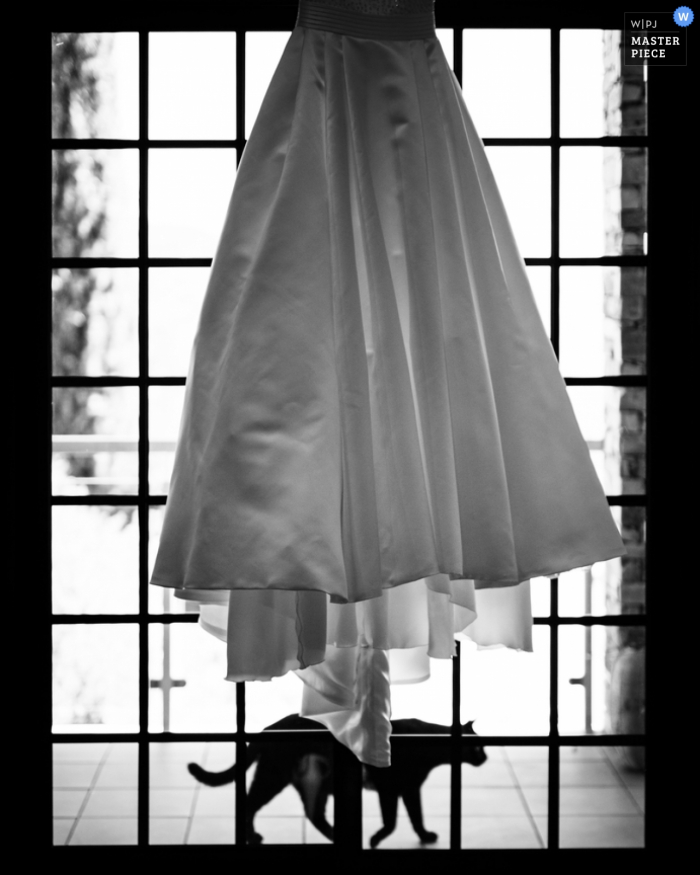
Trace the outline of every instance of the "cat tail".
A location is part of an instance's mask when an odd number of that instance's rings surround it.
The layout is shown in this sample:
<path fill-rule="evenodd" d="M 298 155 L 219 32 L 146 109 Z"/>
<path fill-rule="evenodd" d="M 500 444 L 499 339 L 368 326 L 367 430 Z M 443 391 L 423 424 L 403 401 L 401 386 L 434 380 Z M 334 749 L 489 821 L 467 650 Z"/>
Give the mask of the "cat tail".
<path fill-rule="evenodd" d="M 196 780 L 208 786 L 221 786 L 235 782 L 236 778 L 236 768 L 235 763 L 230 767 L 220 772 L 213 772 L 205 769 L 196 763 L 189 763 L 187 767 L 189 772 Z M 257 757 L 248 747 L 247 754 L 246 770 L 256 761 Z"/>

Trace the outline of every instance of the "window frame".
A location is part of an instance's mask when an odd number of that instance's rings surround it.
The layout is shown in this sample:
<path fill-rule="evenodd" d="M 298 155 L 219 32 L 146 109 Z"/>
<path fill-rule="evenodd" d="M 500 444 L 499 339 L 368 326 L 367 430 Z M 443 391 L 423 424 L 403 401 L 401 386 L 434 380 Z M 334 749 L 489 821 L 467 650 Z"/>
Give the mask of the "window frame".
<path fill-rule="evenodd" d="M 27 310 L 40 329 L 37 356 L 29 369 L 34 385 L 44 388 L 27 408 L 32 432 L 28 441 L 40 463 L 19 495 L 29 499 L 41 542 L 37 556 L 42 616 L 51 617 L 50 559 L 50 515 L 53 504 L 135 504 L 134 496 L 79 497 L 51 497 L 51 387 L 65 385 L 130 385 L 139 386 L 141 430 L 139 454 L 140 591 L 138 615 L 58 615 L 57 623 L 138 622 L 140 642 L 140 732 L 99 734 L 99 740 L 139 743 L 139 845 L 121 851 L 166 852 L 147 845 L 149 742 L 165 740 L 162 733 L 148 733 L 148 630 L 151 623 L 194 622 L 194 615 L 148 615 L 148 510 L 154 504 L 165 504 L 165 497 L 148 496 L 148 388 L 153 385 L 183 385 L 183 378 L 148 378 L 148 268 L 154 266 L 208 266 L 210 259 L 148 259 L 147 193 L 148 148 L 235 146 L 239 160 L 244 145 L 245 31 L 292 30 L 297 4 L 288 2 L 226 13 L 211 5 L 201 9 L 153 8 L 144 13 L 104 11 L 82 4 L 51 12 L 49 31 L 79 32 L 138 31 L 140 35 L 140 134 L 137 141 L 141 175 L 139 255 L 136 259 L 79 259 L 80 266 L 113 262 L 139 268 L 140 344 L 138 378 L 51 378 L 51 306 L 41 294 L 41 311 L 29 304 Z M 569 385 L 646 385 L 648 393 L 648 487 L 645 497 L 615 496 L 611 504 L 645 503 L 648 515 L 647 562 L 647 604 L 660 615 L 654 584 L 665 576 L 664 549 L 679 537 L 665 509 L 676 499 L 663 467 L 674 446 L 662 424 L 672 410 L 666 387 L 679 374 L 668 364 L 669 336 L 678 337 L 678 327 L 662 295 L 670 280 L 682 283 L 685 263 L 677 259 L 678 235 L 663 218 L 671 212 L 681 215 L 676 194 L 669 190 L 663 169 L 669 159 L 690 146 L 679 136 L 681 97 L 671 92 L 675 81 L 666 69 L 649 69 L 647 137 L 565 138 L 558 137 L 559 91 L 559 30 L 580 27 L 622 29 L 622 12 L 610 7 L 605 11 L 526 10 L 519 7 L 509 16 L 507 27 L 546 27 L 552 32 L 552 136 L 539 139 L 485 138 L 485 145 L 549 145 L 552 149 L 552 253 L 548 259 L 525 259 L 528 264 L 551 264 L 552 343 L 558 349 L 558 267 L 570 264 L 642 264 L 647 267 L 648 321 L 648 375 L 641 377 L 566 380 Z M 622 256 L 599 259 L 563 259 L 558 256 L 559 216 L 559 148 L 564 145 L 647 146 L 649 166 L 648 209 L 649 251 L 647 256 Z M 237 31 L 237 138 L 233 141 L 148 141 L 148 31 Z M 562 736 L 552 731 L 544 743 L 549 749 L 549 807 L 559 811 L 559 746 L 642 743 L 650 748 L 648 781 L 656 795 L 662 777 L 655 769 L 654 739 L 658 731 L 664 670 L 654 622 L 647 623 L 653 666 L 648 672 L 648 695 L 652 703 L 646 736 Z M 557 628 L 566 625 L 646 625 L 646 616 L 557 617 L 557 581 L 551 582 L 551 615 L 534 621 L 551 629 L 550 721 L 555 731 L 558 701 Z M 52 742 L 88 741 L 88 735 L 51 734 L 50 630 L 36 654 L 41 678 L 37 730 L 39 763 L 50 768 Z M 454 69 L 461 81 L 462 54 L 461 27 L 502 27 L 503 11 L 442 11 L 438 2 L 437 26 L 455 28 Z M 359 806 L 347 805 L 347 822 L 331 847 L 294 846 L 294 853 L 345 854 L 358 852 Z M 245 733 L 245 685 L 237 687 L 237 728 L 235 733 L 177 733 L 173 740 L 235 741 L 238 749 L 257 734 Z M 50 211 L 32 223 L 49 243 L 46 259 L 33 259 L 34 288 L 43 289 L 54 268 L 75 266 L 73 260 L 50 258 Z M 45 116 L 34 124 L 38 166 L 46 168 L 27 189 L 38 194 L 35 203 L 47 204 L 50 171 L 45 144 L 47 125 Z M 37 40 L 31 51 L 36 60 L 37 95 L 46 94 L 46 72 L 51 63 L 46 41 Z M 646 850 L 652 849 L 663 835 L 661 804 L 652 798 L 646 829 Z M 337 745 L 338 767 L 359 794 L 359 765 Z M 451 790 L 452 808 L 451 853 L 459 851 L 459 783 L 453 780 Z M 484 744 L 544 744 L 541 736 L 479 737 Z M 558 853 L 558 817 L 549 817 L 547 853 Z M 225 849 L 248 855 L 241 816 L 236 825 L 236 846 Z M 40 816 L 48 811 L 48 830 L 39 830 L 50 846 L 50 786 L 43 805 L 34 806 Z M 90 141 L 87 148 L 118 148 L 116 141 Z M 458 737 L 453 728 L 449 742 L 458 761 Z M 265 848 L 267 855 L 289 853 L 292 848 Z M 452 699 L 459 716 L 459 684 Z M 244 797 L 244 785 L 239 781 L 237 802 Z M 408 852 L 383 851 L 382 860 L 386 854 L 403 856 Z M 48 150 L 69 144 L 53 141 Z M 459 660 L 452 661 L 458 679 Z M 107 850 L 96 846 L 91 853 Z"/>

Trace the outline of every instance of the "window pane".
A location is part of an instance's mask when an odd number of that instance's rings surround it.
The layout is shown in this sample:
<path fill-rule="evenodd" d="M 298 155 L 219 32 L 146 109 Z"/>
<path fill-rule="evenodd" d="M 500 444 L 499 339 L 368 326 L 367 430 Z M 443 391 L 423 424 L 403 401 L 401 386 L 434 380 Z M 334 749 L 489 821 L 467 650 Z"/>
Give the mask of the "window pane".
<path fill-rule="evenodd" d="M 138 137 L 138 33 L 54 33 L 52 41 L 52 136 L 59 138 L 116 138 L 133 139 Z"/>
<path fill-rule="evenodd" d="M 533 653 L 518 652 L 505 648 L 477 650 L 475 645 L 470 643 L 462 644 L 462 722 L 476 718 L 475 729 L 480 734 L 546 734 L 549 730 L 549 632 L 547 627 L 535 626 L 533 630 Z M 423 713 L 432 713 L 433 701 L 424 704 Z M 446 687 L 444 710 L 450 709 L 450 699 Z M 436 718 L 436 722 L 450 722 L 445 720 Z"/>
<path fill-rule="evenodd" d="M 591 137 L 646 134 L 646 86 L 643 66 L 626 66 L 622 64 L 621 43 L 621 31 L 581 30 L 565 30 L 561 31 L 561 135 L 565 137 Z"/>
<path fill-rule="evenodd" d="M 551 336 L 551 268 L 547 266 L 536 266 L 528 265 L 526 268 L 527 274 L 535 299 L 540 316 L 547 334 Z"/>
<path fill-rule="evenodd" d="M 148 586 L 148 609 L 150 613 L 161 614 L 193 612 L 198 613 L 200 604 L 175 597 L 171 588 L 152 585 Z M 165 505 L 159 505 L 150 507 L 149 514 L 149 581 L 152 574 L 161 534 L 165 512 Z"/>
<path fill-rule="evenodd" d="M 548 748 L 544 747 L 486 747 L 487 761 L 476 769 L 468 766 L 462 766 L 463 786 L 462 797 L 462 847 L 494 849 L 522 848 L 539 849 L 546 847 L 547 833 Z M 445 775 L 449 780 L 449 770 Z"/>
<path fill-rule="evenodd" d="M 499 29 L 466 29 L 463 33 L 463 89 L 467 106 L 480 137 L 550 137 L 550 31 L 546 29 Z"/>
<path fill-rule="evenodd" d="M 137 507 L 88 507 L 54 506 L 52 510 L 52 551 L 53 613 L 134 613 L 138 612 L 139 590 L 138 553 L 139 540 Z"/>
<path fill-rule="evenodd" d="M 245 37 L 246 42 L 245 119 L 245 136 L 249 136 L 273 74 L 277 67 L 291 33 L 286 31 L 272 32 L 246 32 Z"/>
<path fill-rule="evenodd" d="M 150 745 L 150 806 L 149 839 L 151 845 L 176 844 L 233 844 L 235 836 L 235 783 L 219 787 L 208 787 L 198 782 L 188 771 L 188 764 L 194 762 L 211 771 L 222 771 L 235 761 L 235 745 L 226 743 L 176 742 L 172 743 L 154 743 Z"/>
<path fill-rule="evenodd" d="M 644 847 L 644 824 L 643 805 L 644 771 L 631 771 L 622 765 L 611 749 L 600 747 L 580 747 L 576 748 L 563 748 L 560 776 L 560 847 L 568 848 Z"/>
<path fill-rule="evenodd" d="M 110 375 L 133 376 L 138 374 L 138 272 L 134 269 L 97 268 L 92 270 L 62 269 L 54 271 L 52 280 L 53 302 L 53 373 L 58 376 L 99 376 Z"/>
<path fill-rule="evenodd" d="M 520 253 L 524 257 L 548 257 L 551 253 L 551 208 L 550 203 L 551 181 L 551 157 L 549 147 L 495 147 L 486 147 L 486 152 L 507 211 Z"/>
<path fill-rule="evenodd" d="M 646 270 L 641 267 L 562 267 L 560 274 L 560 365 L 563 375 L 579 377 L 638 374 L 646 373 Z"/>
<path fill-rule="evenodd" d="M 561 732 L 574 734 L 611 732 L 621 734 L 642 734 L 645 726 L 645 627 L 616 627 L 569 625 L 559 627 L 559 726 Z M 637 765 L 643 768 L 643 750 L 637 758 Z M 637 749 L 629 748 L 631 762 Z"/>
<path fill-rule="evenodd" d="M 150 700 L 149 731 L 196 731 L 201 732 L 236 731 L 235 684 L 224 680 L 226 673 L 226 645 L 196 625 L 196 624 L 152 624 L 149 629 Z"/>
<path fill-rule="evenodd" d="M 139 186 L 138 155 L 136 150 L 118 149 L 114 150 L 54 150 L 53 155 L 53 255 L 57 257 L 135 257 L 138 253 L 138 192 Z"/>
<path fill-rule="evenodd" d="M 135 493 L 138 489 L 138 389 L 134 387 L 91 387 L 69 388 L 62 387 L 53 389 L 53 490 L 54 494 L 86 494 Z"/>
<path fill-rule="evenodd" d="M 450 68 L 453 69 L 454 65 L 454 30 L 451 28 L 436 28 L 436 34 L 441 45 L 444 54 Z"/>
<path fill-rule="evenodd" d="M 646 246 L 646 150 L 641 148 L 566 147 L 561 149 L 561 254 L 566 257 L 599 257 L 605 255 L 627 255 L 644 254 Z"/>
<path fill-rule="evenodd" d="M 53 632 L 53 731 L 86 731 L 138 732 L 138 626 L 130 624 L 96 624 L 91 625 L 54 625 Z"/>
<path fill-rule="evenodd" d="M 151 149 L 149 155 L 149 239 L 150 255 L 154 257 L 213 257 L 216 248 L 234 183 L 236 168 L 236 154 L 234 149 L 194 149 Z"/>
<path fill-rule="evenodd" d="M 175 456 L 175 451 L 185 396 L 185 386 L 167 387 L 150 387 L 149 395 L 149 487 L 151 494 L 160 495 L 167 494 Z"/>
<path fill-rule="evenodd" d="M 208 268 L 163 268 L 149 270 L 149 368 L 151 376 L 178 376 L 185 377 L 188 372 L 190 358 L 209 273 Z"/>
<path fill-rule="evenodd" d="M 150 75 L 149 80 L 149 136 L 154 139 L 234 139 L 236 135 L 236 34 L 223 32 L 190 32 L 150 33 L 149 48 Z"/>
<path fill-rule="evenodd" d="M 646 519 L 646 509 L 642 507 L 625 507 L 613 506 L 610 510 L 621 533 L 627 552 L 625 556 L 598 563 L 589 568 L 581 568 L 559 575 L 559 613 L 564 616 L 619 614 L 639 614 L 645 611 Z"/>
<path fill-rule="evenodd" d="M 137 744 L 115 743 L 110 744 L 95 743 L 91 744 L 53 744 L 54 801 L 54 845 L 136 844 L 137 838 L 138 748 Z"/>
<path fill-rule="evenodd" d="M 602 484 L 607 494 L 644 494 L 646 487 L 646 392 L 645 388 L 594 387 L 576 386 L 567 388 L 584 438 L 588 444 L 592 460 Z"/>

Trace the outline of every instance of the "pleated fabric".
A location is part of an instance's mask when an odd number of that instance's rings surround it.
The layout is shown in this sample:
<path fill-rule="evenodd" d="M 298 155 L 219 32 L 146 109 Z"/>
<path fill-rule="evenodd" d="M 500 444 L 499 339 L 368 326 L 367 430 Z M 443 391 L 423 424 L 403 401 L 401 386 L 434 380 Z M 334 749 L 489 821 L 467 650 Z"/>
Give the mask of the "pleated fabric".
<path fill-rule="evenodd" d="M 153 583 L 176 588 L 181 597 L 202 602 L 201 625 L 228 642 L 229 680 L 268 679 L 296 669 L 305 682 L 304 713 L 322 720 L 367 763 L 388 765 L 389 678 L 416 680 L 425 674 L 428 654 L 445 658 L 453 653 L 454 633 L 464 631 L 480 644 L 530 648 L 529 579 L 592 564 L 624 552 L 544 330 L 491 169 L 437 38 L 379 41 L 297 26 L 275 73 L 244 153 L 209 281 L 191 361 L 179 441 Z"/>

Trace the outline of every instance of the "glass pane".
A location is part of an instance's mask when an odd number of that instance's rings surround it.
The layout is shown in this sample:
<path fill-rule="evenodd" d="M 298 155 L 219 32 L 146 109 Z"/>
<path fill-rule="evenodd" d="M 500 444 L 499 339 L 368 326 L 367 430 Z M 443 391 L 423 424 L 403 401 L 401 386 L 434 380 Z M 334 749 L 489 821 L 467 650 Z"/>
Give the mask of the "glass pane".
<path fill-rule="evenodd" d="M 486 152 L 507 211 L 520 253 L 524 257 L 549 257 L 551 253 L 551 158 L 550 149 L 546 147 L 492 147 L 486 147 Z"/>
<path fill-rule="evenodd" d="M 476 650 L 476 645 L 469 642 L 462 645 L 462 674 L 461 678 L 462 700 L 462 722 L 475 718 L 475 729 L 480 735 L 499 734 L 546 734 L 549 730 L 549 632 L 547 627 L 535 626 L 533 630 L 533 653 L 524 653 L 505 648 Z M 448 723 L 450 718 L 444 716 L 450 707 L 449 693 L 442 707 L 441 718 L 435 717 L 435 722 Z M 434 701 L 424 701 L 422 713 L 433 713 Z"/>
<path fill-rule="evenodd" d="M 575 734 L 611 732 L 621 734 L 641 734 L 645 730 L 645 628 L 640 626 L 616 627 L 571 625 L 559 627 L 559 731 Z M 643 751 L 638 758 L 638 766 L 643 766 Z"/>
<path fill-rule="evenodd" d="M 200 604 L 175 597 L 171 588 L 148 585 L 148 609 L 150 613 L 163 614 L 193 612 L 198 613 Z M 149 581 L 153 570 L 163 524 L 165 509 L 164 505 L 150 507 L 149 516 Z"/>
<path fill-rule="evenodd" d="M 565 257 L 599 257 L 605 255 L 642 255 L 646 248 L 646 149 L 639 148 L 565 147 L 561 149 L 561 255 Z"/>
<path fill-rule="evenodd" d="M 462 777 L 462 847 L 466 849 L 475 848 L 498 849 L 521 848 L 540 849 L 546 847 L 547 833 L 548 748 L 544 747 L 490 747 L 486 748 L 487 760 L 477 770 L 463 765 Z M 445 774 L 449 781 L 449 769 Z"/>
<path fill-rule="evenodd" d="M 164 268 L 149 270 L 149 368 L 151 376 L 186 376 L 209 273 L 208 268 Z"/>
<path fill-rule="evenodd" d="M 149 155 L 149 244 L 151 257 L 213 257 L 222 227 L 232 191 L 236 169 L 236 154 L 234 149 L 151 149 Z"/>
<path fill-rule="evenodd" d="M 235 784 L 217 787 L 209 787 L 198 782 L 189 772 L 188 765 L 194 763 L 212 771 L 222 771 L 235 761 L 235 746 L 227 743 L 177 742 L 173 743 L 154 743 L 150 745 L 150 811 L 149 832 L 150 844 L 233 844 L 235 837 Z"/>
<path fill-rule="evenodd" d="M 547 266 L 534 266 L 528 265 L 526 268 L 527 274 L 535 299 L 536 304 L 546 332 L 549 336 L 551 332 L 551 268 Z"/>
<path fill-rule="evenodd" d="M 467 106 L 480 137 L 550 137 L 550 31 L 546 29 L 480 29 L 463 30 L 463 89 Z"/>
<path fill-rule="evenodd" d="M 52 40 L 52 136 L 59 138 L 105 138 L 134 139 L 138 137 L 139 98 L 138 93 L 138 33 L 54 33 Z"/>
<path fill-rule="evenodd" d="M 566 30 L 561 31 L 561 136 L 568 137 L 630 136 L 646 134 L 646 85 L 643 66 L 626 66 L 622 63 L 621 30 Z"/>
<path fill-rule="evenodd" d="M 594 466 L 607 494 L 644 494 L 646 487 L 646 388 L 635 388 L 570 386 L 567 390 L 584 438 L 588 444 Z"/>
<path fill-rule="evenodd" d="M 450 751 L 448 747 L 434 747 L 422 740 L 392 739 L 392 765 L 390 769 L 365 769 L 366 779 L 362 795 L 363 843 L 364 848 L 374 847 L 383 850 L 424 848 L 443 850 L 450 847 Z M 419 792 L 423 815 L 422 832 L 414 826 L 405 804 L 405 796 L 399 795 L 404 788 L 415 789 Z M 416 760 L 435 764 L 422 786 L 411 780 L 412 766 Z M 395 720 L 392 713 L 393 728 L 400 730 L 400 719 Z M 392 812 L 392 799 L 398 798 L 397 810 Z M 469 756 L 473 748 L 465 746 L 465 756 Z M 445 725 L 445 731 L 449 733 L 449 727 Z M 464 767 L 473 770 L 472 765 Z"/>
<path fill-rule="evenodd" d="M 150 387 L 149 392 L 149 486 L 151 494 L 158 495 L 167 494 L 175 456 L 175 451 L 185 396 L 185 386 Z"/>
<path fill-rule="evenodd" d="M 638 374 L 646 373 L 646 270 L 641 267 L 562 267 L 560 274 L 560 367 L 564 375 L 578 377 Z"/>
<path fill-rule="evenodd" d="M 451 69 L 454 67 L 454 31 L 450 28 L 436 28 L 436 34 L 441 45 L 444 54 Z"/>
<path fill-rule="evenodd" d="M 53 420 L 54 426 L 53 449 L 53 494 L 89 494 L 134 493 L 138 491 L 138 389 L 134 387 L 91 387 L 69 388 L 60 387 L 53 390 Z"/>
<path fill-rule="evenodd" d="M 579 747 L 575 748 L 562 748 L 560 772 L 560 847 L 568 848 L 644 847 L 644 816 L 643 811 L 644 771 L 633 771 L 623 767 L 612 751 L 602 747 Z"/>
<path fill-rule="evenodd" d="M 53 506 L 52 511 L 52 551 L 53 613 L 136 613 L 138 609 L 139 580 L 138 561 L 139 537 L 137 507 L 89 507 Z"/>
<path fill-rule="evenodd" d="M 627 555 L 596 564 L 591 567 L 567 572 L 559 576 L 559 613 L 563 616 L 618 614 L 639 614 L 645 611 L 646 511 L 645 507 L 625 507 L 613 506 L 610 510 L 620 531 L 627 551 Z"/>
<path fill-rule="evenodd" d="M 236 133 L 236 34 L 223 32 L 170 32 L 150 34 L 149 45 L 149 136 L 154 139 L 235 139 Z"/>
<path fill-rule="evenodd" d="M 199 732 L 236 731 L 235 684 L 226 681 L 226 645 L 194 624 L 152 624 L 149 629 L 150 700 L 149 731 Z"/>
<path fill-rule="evenodd" d="M 81 732 L 81 727 L 88 731 L 138 732 L 138 626 L 130 624 L 94 624 L 90 625 L 57 625 L 53 627 L 53 731 Z"/>
<path fill-rule="evenodd" d="M 549 578 L 541 577 L 530 580 L 531 600 L 532 613 L 533 617 L 538 617 L 549 616 L 551 611 L 551 582 Z"/>
<path fill-rule="evenodd" d="M 53 210 L 53 255 L 57 257 L 134 257 L 138 255 L 138 209 L 139 187 L 138 153 L 135 149 L 87 150 L 54 150 L 52 198 Z"/>
<path fill-rule="evenodd" d="M 136 844 L 137 835 L 138 745 L 129 743 L 64 744 L 53 744 L 54 806 L 54 845 Z"/>
<path fill-rule="evenodd" d="M 109 375 L 134 376 L 138 374 L 138 271 L 134 269 L 97 268 L 92 270 L 62 269 L 54 271 L 52 279 L 53 305 L 53 373 L 58 376 L 104 376 Z"/>
<path fill-rule="evenodd" d="M 283 30 L 283 32 L 249 32 L 245 33 L 246 47 L 245 112 L 245 136 L 249 136 L 273 74 L 277 67 L 291 33 Z"/>
<path fill-rule="evenodd" d="M 274 678 L 269 682 L 248 684 L 246 688 L 246 730 L 252 732 L 259 732 L 285 717 L 299 713 L 304 685 L 300 678 L 292 671 L 281 677 Z"/>

